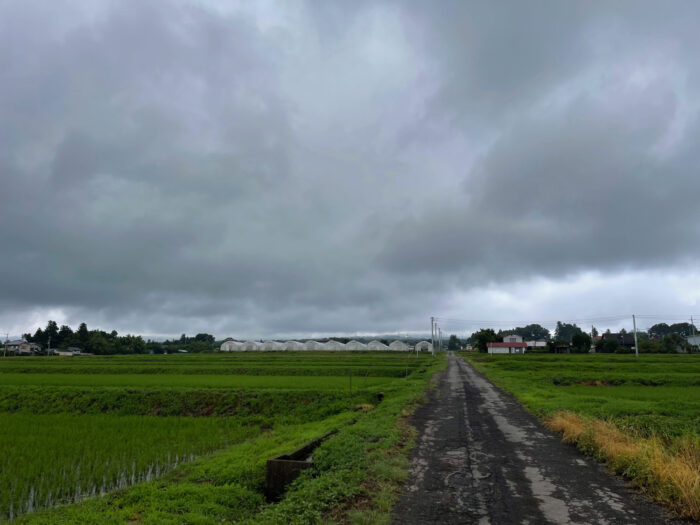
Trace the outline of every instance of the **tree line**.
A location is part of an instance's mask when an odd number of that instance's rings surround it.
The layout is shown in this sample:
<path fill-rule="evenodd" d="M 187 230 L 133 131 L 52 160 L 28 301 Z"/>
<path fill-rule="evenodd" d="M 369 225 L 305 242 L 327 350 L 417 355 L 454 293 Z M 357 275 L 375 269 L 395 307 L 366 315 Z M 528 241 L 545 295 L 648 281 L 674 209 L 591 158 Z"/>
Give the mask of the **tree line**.
<path fill-rule="evenodd" d="M 99 355 L 124 354 L 173 353 L 184 350 L 190 353 L 195 353 L 211 351 L 218 348 L 215 338 L 212 334 L 201 333 L 191 337 L 184 334 L 178 339 L 161 341 L 144 340 L 141 336 L 128 334 L 121 337 L 115 329 L 108 333 L 102 330 L 90 330 L 83 321 L 75 331 L 68 325 L 59 326 L 55 321 L 49 320 L 45 328 L 38 328 L 34 334 L 27 333 L 22 335 L 24 340 L 40 345 L 44 349 L 61 349 L 76 348 L 83 352 Z"/>
<path fill-rule="evenodd" d="M 632 353 L 634 349 L 620 341 L 620 337 L 631 336 L 624 328 L 614 335 L 608 328 L 599 339 L 599 331 L 592 325 L 590 335 L 577 325 L 558 321 L 553 334 L 547 329 L 538 324 L 533 324 L 497 332 L 490 328 L 477 330 L 462 342 L 456 335 L 451 335 L 448 341 L 448 349 L 456 350 L 469 343 L 479 352 L 487 352 L 487 343 L 502 342 L 507 335 L 519 335 L 525 340 L 546 341 L 546 347 L 533 349 L 535 351 L 550 352 L 559 347 L 568 347 L 571 353 L 588 353 L 593 345 L 596 353 Z M 679 350 L 686 352 L 697 351 L 697 347 L 690 344 L 686 338 L 697 333 L 697 329 L 693 324 L 685 322 L 672 324 L 660 323 L 654 325 L 646 331 L 637 331 L 639 353 L 673 353 Z"/>

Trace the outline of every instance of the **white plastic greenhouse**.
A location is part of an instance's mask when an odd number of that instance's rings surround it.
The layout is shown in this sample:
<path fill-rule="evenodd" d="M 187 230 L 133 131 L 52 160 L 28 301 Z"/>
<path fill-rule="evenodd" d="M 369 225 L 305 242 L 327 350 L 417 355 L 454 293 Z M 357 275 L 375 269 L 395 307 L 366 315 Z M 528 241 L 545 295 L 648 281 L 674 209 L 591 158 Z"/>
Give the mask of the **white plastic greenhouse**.
<path fill-rule="evenodd" d="M 396 340 L 391 343 L 390 342 L 389 348 L 390 350 L 401 351 L 407 351 L 409 350 L 409 346 L 405 343 L 401 341 L 397 340 Z"/>
<path fill-rule="evenodd" d="M 304 344 L 297 341 L 287 341 L 283 343 L 283 345 L 286 350 L 296 350 L 296 351 L 305 349 L 304 348 Z"/>
<path fill-rule="evenodd" d="M 369 350 L 388 350 L 389 347 L 383 343 L 377 340 L 374 340 L 369 342 L 367 346 Z"/>
<path fill-rule="evenodd" d="M 260 349 L 260 343 L 253 341 L 247 341 L 242 344 L 241 349 L 243 351 L 256 351 Z"/>
<path fill-rule="evenodd" d="M 227 351 L 225 352 L 234 351 L 240 351 L 242 346 L 242 343 L 232 340 L 228 340 L 226 341 L 225 341 L 221 344 L 220 351 Z"/>
<path fill-rule="evenodd" d="M 367 350 L 368 348 L 366 344 L 360 342 L 355 340 L 352 340 L 345 344 L 345 349 L 348 350 Z"/>
<path fill-rule="evenodd" d="M 322 350 L 323 348 L 323 344 L 313 340 L 307 340 L 304 344 L 304 349 L 307 350 Z"/>
<path fill-rule="evenodd" d="M 342 343 L 334 340 L 329 340 L 329 341 L 323 344 L 323 349 L 326 350 L 344 350 L 346 346 Z"/>
<path fill-rule="evenodd" d="M 430 342 L 426 341 L 419 341 L 415 346 L 416 353 L 417 352 L 422 351 L 433 352 L 433 346 Z"/>

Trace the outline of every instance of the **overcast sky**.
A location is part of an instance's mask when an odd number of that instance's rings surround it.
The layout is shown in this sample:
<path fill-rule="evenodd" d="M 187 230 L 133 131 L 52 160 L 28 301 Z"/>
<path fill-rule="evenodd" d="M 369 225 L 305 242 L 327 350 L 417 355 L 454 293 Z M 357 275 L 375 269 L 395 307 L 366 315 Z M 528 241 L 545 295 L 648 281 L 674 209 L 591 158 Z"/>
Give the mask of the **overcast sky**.
<path fill-rule="evenodd" d="M 104 1 L 0 2 L 0 331 L 16 334 L 33 330 L 50 318 L 62 323 L 154 335 L 206 332 L 232 337 L 428 330 L 429 316 L 494 321 L 582 320 L 633 313 L 689 316 L 700 313 L 700 35 L 698 2 L 453 1 L 352 2 Z"/>

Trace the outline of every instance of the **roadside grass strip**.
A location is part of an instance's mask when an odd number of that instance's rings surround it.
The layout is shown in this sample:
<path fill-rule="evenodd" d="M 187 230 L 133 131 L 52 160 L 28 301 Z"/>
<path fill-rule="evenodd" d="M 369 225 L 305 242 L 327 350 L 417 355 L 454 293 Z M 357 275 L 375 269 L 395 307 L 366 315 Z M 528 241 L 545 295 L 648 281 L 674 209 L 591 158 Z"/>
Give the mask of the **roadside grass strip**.
<path fill-rule="evenodd" d="M 552 430 L 562 434 L 564 442 L 574 444 L 582 451 L 607 464 L 612 471 L 631 480 L 633 484 L 681 517 L 700 520 L 700 355 L 643 355 L 639 357 L 601 354 L 587 355 L 553 355 L 493 356 L 469 353 L 463 355 L 475 368 L 484 374 L 496 385 L 514 395 Z"/>
<path fill-rule="evenodd" d="M 544 422 L 550 429 L 563 435 L 562 442 L 574 444 L 582 451 L 607 464 L 612 471 L 629 479 L 638 487 L 658 501 L 672 508 L 680 517 L 700 520 L 700 440 L 685 436 L 676 438 L 669 444 L 664 444 L 659 438 L 639 438 L 622 432 L 611 422 L 590 418 L 584 418 L 573 412 L 559 412 Z"/>

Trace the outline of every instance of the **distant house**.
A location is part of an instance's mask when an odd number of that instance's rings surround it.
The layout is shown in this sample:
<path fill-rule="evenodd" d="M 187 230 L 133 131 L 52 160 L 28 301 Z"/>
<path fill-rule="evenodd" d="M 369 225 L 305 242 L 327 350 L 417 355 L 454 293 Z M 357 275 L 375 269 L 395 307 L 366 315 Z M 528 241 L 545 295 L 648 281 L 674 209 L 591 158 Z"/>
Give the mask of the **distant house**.
<path fill-rule="evenodd" d="M 55 355 L 63 357 L 68 357 L 84 355 L 92 355 L 90 354 L 84 354 L 80 348 L 76 347 L 67 347 L 69 348 L 59 349 L 54 351 Z"/>
<path fill-rule="evenodd" d="M 31 343 L 24 340 L 16 340 L 12 341 L 9 341 L 5 344 L 7 351 L 12 353 L 16 355 L 34 355 L 40 353 L 42 349 L 41 346 L 35 343 Z"/>
<path fill-rule="evenodd" d="M 527 343 L 523 342 L 521 336 L 506 336 L 506 339 L 515 339 L 519 337 L 520 341 L 514 340 L 510 340 L 502 342 L 487 343 L 487 350 L 489 354 L 524 354 L 527 348 Z"/>
<path fill-rule="evenodd" d="M 543 340 L 532 340 L 526 342 L 529 349 L 544 348 L 548 347 L 547 346 L 547 341 Z"/>
<path fill-rule="evenodd" d="M 553 342 L 550 351 L 556 354 L 571 354 L 571 344 L 564 342 Z"/>
<path fill-rule="evenodd" d="M 613 339 L 617 340 L 620 346 L 627 347 L 633 349 L 635 348 L 634 334 L 630 333 L 605 333 L 600 337 L 604 340 Z"/>
<path fill-rule="evenodd" d="M 700 335 L 694 335 L 692 336 L 688 336 L 687 339 L 688 344 L 692 346 L 700 346 Z"/>

